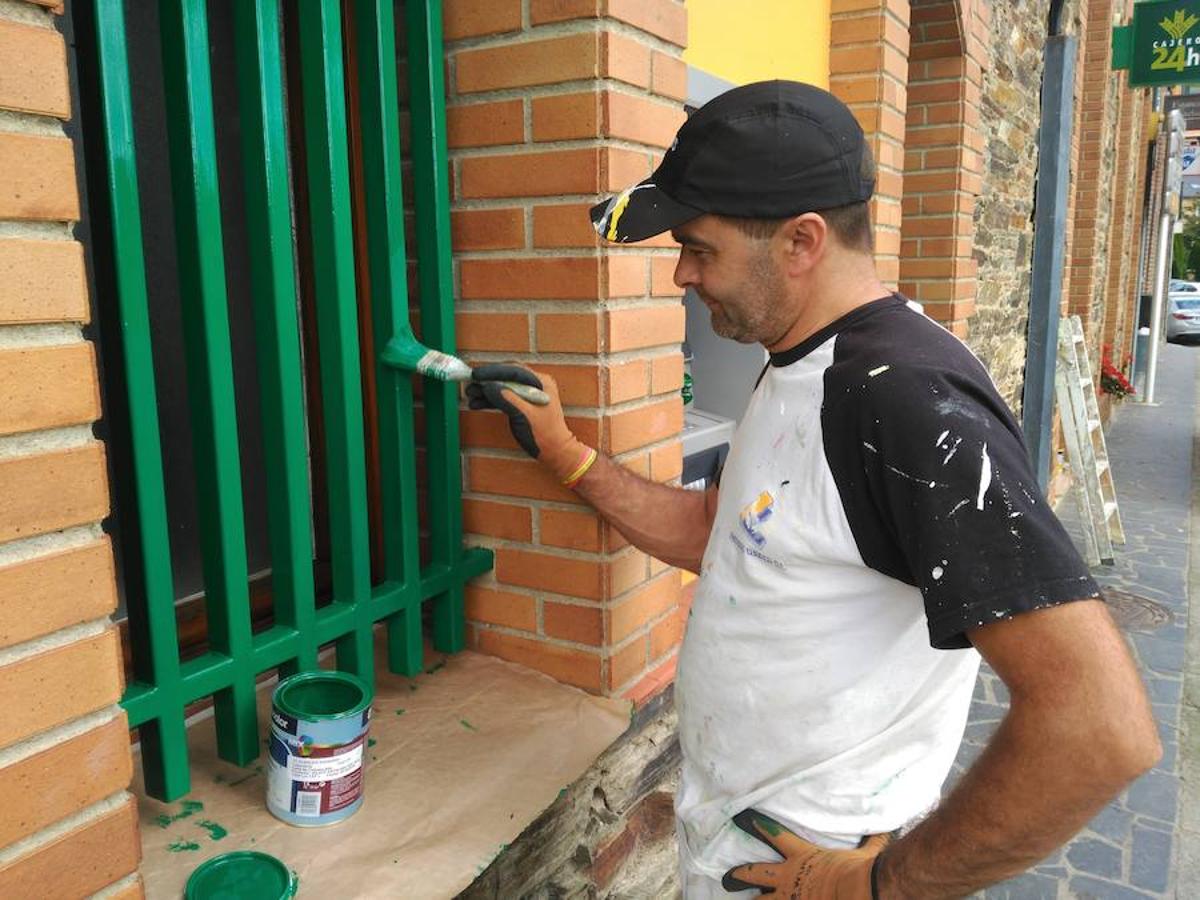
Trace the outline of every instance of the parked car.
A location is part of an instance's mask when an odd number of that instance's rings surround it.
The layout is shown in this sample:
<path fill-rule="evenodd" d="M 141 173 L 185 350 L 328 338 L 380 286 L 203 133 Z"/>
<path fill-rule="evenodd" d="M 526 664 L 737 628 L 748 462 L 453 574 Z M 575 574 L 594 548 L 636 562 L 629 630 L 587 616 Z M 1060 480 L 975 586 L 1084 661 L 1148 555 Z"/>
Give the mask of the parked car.
<path fill-rule="evenodd" d="M 1193 343 L 1200 344 L 1200 293 L 1174 292 L 1170 294 L 1166 320 L 1166 340 L 1171 343 Z"/>
<path fill-rule="evenodd" d="M 1179 279 L 1170 279 L 1168 286 L 1168 293 L 1172 294 L 1177 293 L 1195 293 L 1200 294 L 1200 283 L 1181 280 Z"/>

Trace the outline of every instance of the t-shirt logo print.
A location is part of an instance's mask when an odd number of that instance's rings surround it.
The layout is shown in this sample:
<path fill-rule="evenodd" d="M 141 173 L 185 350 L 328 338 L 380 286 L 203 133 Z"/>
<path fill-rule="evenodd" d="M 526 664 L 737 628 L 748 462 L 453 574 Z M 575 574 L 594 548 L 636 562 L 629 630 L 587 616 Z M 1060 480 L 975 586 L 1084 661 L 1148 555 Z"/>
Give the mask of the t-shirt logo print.
<path fill-rule="evenodd" d="M 745 506 L 740 513 L 740 521 L 743 529 L 757 547 L 761 547 L 766 543 L 766 538 L 762 531 L 762 526 L 772 515 L 775 500 L 771 493 L 763 490 L 755 500 Z"/>

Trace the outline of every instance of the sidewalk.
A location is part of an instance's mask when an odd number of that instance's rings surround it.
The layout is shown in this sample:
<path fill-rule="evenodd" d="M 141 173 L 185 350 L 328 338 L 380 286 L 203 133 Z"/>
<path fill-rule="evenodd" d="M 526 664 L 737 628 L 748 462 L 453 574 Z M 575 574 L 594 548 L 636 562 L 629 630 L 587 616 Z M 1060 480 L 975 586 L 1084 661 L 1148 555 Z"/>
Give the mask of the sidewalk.
<path fill-rule="evenodd" d="M 1074 840 L 1025 875 L 986 890 L 986 900 L 1059 900 L 1063 898 L 1094 898 L 1098 900 L 1140 900 L 1144 898 L 1200 898 L 1200 883 L 1182 873 L 1176 859 L 1200 859 L 1190 848 L 1194 834 L 1181 831 L 1186 826 L 1200 830 L 1200 821 L 1190 824 L 1181 808 L 1181 776 L 1188 762 L 1181 753 L 1180 732 L 1188 630 L 1188 572 L 1194 426 L 1196 419 L 1198 348 L 1165 345 L 1161 354 L 1156 407 L 1126 401 L 1111 420 L 1107 440 L 1128 544 L 1116 552 L 1115 566 L 1100 566 L 1093 572 L 1103 591 L 1135 595 L 1130 602 L 1109 602 L 1128 637 L 1145 677 L 1165 750 L 1160 764 L 1115 800 Z M 978 756 L 1007 709 L 1007 691 L 986 666 L 980 677 L 967 729 L 951 781 Z M 1080 546 L 1074 498 L 1066 497 L 1058 512 Z"/>

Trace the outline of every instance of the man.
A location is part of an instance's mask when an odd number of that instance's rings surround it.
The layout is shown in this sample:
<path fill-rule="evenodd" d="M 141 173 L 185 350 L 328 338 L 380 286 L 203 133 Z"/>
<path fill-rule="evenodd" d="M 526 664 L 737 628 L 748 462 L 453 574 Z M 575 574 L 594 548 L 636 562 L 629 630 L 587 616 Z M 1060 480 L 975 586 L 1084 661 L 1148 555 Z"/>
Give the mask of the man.
<path fill-rule="evenodd" d="M 553 380 L 513 367 L 482 366 L 468 390 L 472 406 L 506 411 L 517 440 L 640 549 L 701 575 L 680 658 L 676 689 L 684 770 L 676 801 L 682 885 L 687 898 L 757 894 L 845 900 L 959 897 L 1025 870 L 1062 844 L 1162 753 L 1139 675 L 1081 560 L 1038 490 L 1017 425 L 979 362 L 961 342 L 878 282 L 866 203 L 874 189 L 874 168 L 863 134 L 847 108 L 826 92 L 794 82 L 769 82 L 737 88 L 708 103 L 687 120 L 654 176 L 593 210 L 597 230 L 609 241 L 636 241 L 669 230 L 682 246 L 674 280 L 704 300 L 718 335 L 763 345 L 771 355 L 736 434 L 719 486 L 702 494 L 649 483 L 579 443 L 566 426 Z M 944 801 L 938 796 L 961 739 L 981 655 L 1010 689 L 1011 711 L 978 761 Z M 542 384 L 553 399 L 547 408 L 527 405 L 494 382 L 514 376 Z"/>

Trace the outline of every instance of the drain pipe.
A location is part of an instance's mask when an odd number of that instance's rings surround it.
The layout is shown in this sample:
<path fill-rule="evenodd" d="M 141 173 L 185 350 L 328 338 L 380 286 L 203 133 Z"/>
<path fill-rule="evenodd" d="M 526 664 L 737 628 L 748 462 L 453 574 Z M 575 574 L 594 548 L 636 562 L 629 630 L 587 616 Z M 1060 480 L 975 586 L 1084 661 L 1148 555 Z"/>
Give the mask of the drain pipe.
<path fill-rule="evenodd" d="M 1173 108 L 1164 122 L 1164 138 L 1168 141 L 1166 157 L 1163 165 L 1162 203 L 1155 270 L 1144 398 L 1146 404 L 1154 404 L 1160 346 L 1171 259 L 1175 214 L 1179 201 L 1182 177 L 1181 156 L 1186 125 L 1181 111 Z"/>
<path fill-rule="evenodd" d="M 1066 221 L 1073 114 L 1073 93 L 1077 46 L 1076 36 L 1059 34 L 1063 0 L 1054 0 L 1050 9 L 1044 59 L 1039 136 L 1039 163 L 1035 193 L 1034 243 L 1025 378 L 1022 409 L 1024 435 L 1040 486 L 1046 491 L 1049 482 L 1054 406 L 1054 391 L 1065 246 Z"/>

